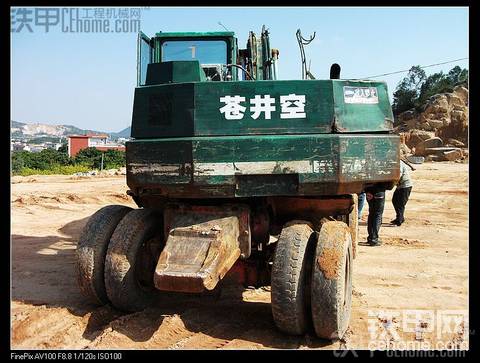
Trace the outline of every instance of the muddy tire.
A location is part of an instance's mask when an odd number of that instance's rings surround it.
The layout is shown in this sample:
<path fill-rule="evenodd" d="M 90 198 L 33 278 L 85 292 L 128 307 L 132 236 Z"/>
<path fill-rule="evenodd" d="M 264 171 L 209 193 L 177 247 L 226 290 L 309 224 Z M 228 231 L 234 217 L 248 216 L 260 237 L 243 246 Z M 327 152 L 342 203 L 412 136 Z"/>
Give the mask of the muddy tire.
<path fill-rule="evenodd" d="M 104 263 L 107 250 L 110 239 L 117 225 L 124 216 L 133 209 L 120 205 L 110 205 L 100 209 L 91 216 L 80 235 L 76 251 L 76 271 L 78 284 L 83 294 L 91 301 L 97 304 L 103 305 L 109 302 L 106 292 L 104 280 Z"/>
<path fill-rule="evenodd" d="M 153 276 L 158 257 L 164 244 L 163 237 L 163 219 L 161 214 L 154 210 L 148 209 L 137 209 L 130 212 L 120 221 L 111 238 L 111 242 L 108 248 L 105 263 L 105 283 L 107 295 L 113 306 L 120 310 L 131 312 L 144 310 L 158 297 L 158 293 L 153 284 Z"/>
<path fill-rule="evenodd" d="M 352 256 L 354 260 L 356 258 L 357 250 L 358 236 L 359 232 L 358 213 L 358 196 L 357 194 L 353 194 L 354 205 L 353 208 L 352 212 L 349 213 L 348 218 L 348 223 L 347 223 L 350 229 L 352 240 Z"/>
<path fill-rule="evenodd" d="M 311 291 L 311 306 L 313 326 L 317 336 L 321 338 L 334 340 L 342 338 L 348 326 L 351 312 L 352 288 L 352 275 L 353 255 L 351 234 L 349 228 L 344 222 L 334 221 L 329 221 L 323 224 L 319 233 L 312 268 Z"/>
<path fill-rule="evenodd" d="M 275 250 L 272 269 L 271 280 L 271 302 L 273 318 L 276 325 L 280 330 L 288 334 L 297 335 L 305 334 L 308 325 L 309 313 L 305 303 L 306 299 L 305 294 L 305 286 L 308 284 L 307 279 L 308 264 L 311 257 L 307 259 L 309 248 L 314 240 L 315 233 L 310 223 L 303 221 L 293 221 L 286 224 L 282 230 Z"/>

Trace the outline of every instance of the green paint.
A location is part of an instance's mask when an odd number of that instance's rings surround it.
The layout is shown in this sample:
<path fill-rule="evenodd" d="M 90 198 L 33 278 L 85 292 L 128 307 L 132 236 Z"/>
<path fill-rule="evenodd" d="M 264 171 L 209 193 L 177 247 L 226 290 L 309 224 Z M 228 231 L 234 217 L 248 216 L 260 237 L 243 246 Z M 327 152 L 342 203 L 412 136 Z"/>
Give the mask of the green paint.
<path fill-rule="evenodd" d="M 293 134 L 330 133 L 336 124 L 338 133 L 392 131 L 393 124 L 387 121 L 393 119 L 385 83 L 381 82 L 359 82 L 323 80 L 304 80 L 302 81 L 270 81 L 200 82 L 154 85 L 137 88 L 135 95 L 132 125 L 132 137 L 137 138 L 227 135 L 239 135 L 260 134 L 264 135 Z M 348 104 L 344 102 L 343 86 L 374 87 L 378 94 L 378 104 Z M 290 118 L 282 118 L 281 96 L 287 96 L 291 94 L 305 96 L 304 112 L 306 117 Z M 240 96 L 246 99 L 239 104 L 246 108 L 241 119 L 227 119 L 227 115 L 220 111 L 226 104 L 219 99 L 226 96 Z M 260 113 L 257 119 L 253 118 L 253 106 L 251 101 L 256 95 L 263 97 L 268 95 L 275 100 L 274 107 L 269 120 L 265 112 Z M 184 77 L 194 77 L 191 72 Z M 164 112 L 171 109 L 179 112 Z M 157 108 L 153 103 L 162 105 Z"/>
<path fill-rule="evenodd" d="M 391 134 L 393 127 L 393 117 L 385 82 L 372 81 L 330 80 L 273 80 L 270 45 L 267 32 L 263 32 L 259 38 L 251 31 L 246 49 L 239 49 L 233 32 L 209 32 L 165 33 L 159 32 L 151 40 L 143 34 L 139 34 L 139 84 L 146 84 L 135 89 L 132 123 L 132 136 L 134 140 L 127 143 L 127 183 L 134 192 L 173 198 L 250 197 L 254 196 L 295 195 L 327 196 L 360 192 L 366 185 L 374 183 L 391 183 L 399 178 L 399 137 Z M 211 69 L 194 61 L 161 62 L 162 42 L 176 40 L 224 40 L 227 44 L 227 63 L 243 64 L 258 80 L 238 81 L 236 68 L 231 69 L 231 79 L 221 82 L 208 80 L 205 75 Z"/>
<path fill-rule="evenodd" d="M 354 192 L 367 182 L 386 182 L 398 178 L 398 147 L 399 137 L 395 135 L 349 135 L 319 134 L 312 135 L 247 136 L 233 137 L 207 137 L 138 140 L 127 143 L 127 179 L 130 187 L 150 185 L 164 189 L 165 185 L 189 185 L 188 193 L 192 193 L 205 186 L 217 186 L 228 189 L 231 196 L 239 196 L 238 182 L 249 190 L 257 188 L 254 195 L 276 195 L 266 187 L 273 183 L 272 179 L 278 178 L 279 186 L 296 179 L 296 189 L 287 195 L 302 195 L 304 189 L 313 195 L 323 195 L 328 189 L 310 185 L 326 183 L 336 188 L 346 185 Z M 249 169 L 265 165 L 265 170 L 252 174 Z M 169 190 L 169 195 L 182 195 L 182 190 Z M 289 169 L 298 165 L 300 172 L 293 172 Z M 261 180 L 267 184 L 251 186 Z M 158 169 L 169 166 L 162 174 Z M 252 163 L 250 167 L 241 166 L 243 163 Z M 216 172 L 208 168 L 219 168 Z M 236 165 L 239 169 L 231 169 Z"/>
<path fill-rule="evenodd" d="M 146 79 L 146 85 L 149 86 L 162 84 L 192 82 L 202 82 L 206 80 L 205 73 L 196 59 L 192 61 L 176 61 L 157 63 L 152 63 L 148 65 Z"/>
<path fill-rule="evenodd" d="M 389 131 L 393 129 L 393 116 L 388 97 L 387 86 L 385 82 L 365 81 L 332 80 L 335 114 L 340 133 L 344 130 L 347 132 L 382 131 Z M 375 87 L 378 92 L 378 104 L 349 104 L 344 102 L 344 87 Z"/>
<path fill-rule="evenodd" d="M 154 35 L 159 38 L 197 38 L 222 37 L 234 37 L 235 33 L 233 32 L 159 32 Z"/>

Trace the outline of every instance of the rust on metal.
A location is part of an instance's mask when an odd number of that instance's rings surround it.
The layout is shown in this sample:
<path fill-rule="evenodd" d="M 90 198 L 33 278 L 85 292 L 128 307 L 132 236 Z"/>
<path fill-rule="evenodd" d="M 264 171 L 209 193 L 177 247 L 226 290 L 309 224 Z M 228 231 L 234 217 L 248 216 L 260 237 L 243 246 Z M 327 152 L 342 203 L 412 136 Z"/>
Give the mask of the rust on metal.
<path fill-rule="evenodd" d="M 200 292 L 213 289 L 235 263 L 242 253 L 241 245 L 250 244 L 249 221 L 249 208 L 243 205 L 225 206 L 194 206 L 178 204 L 165 207 L 164 220 L 165 231 L 168 237 L 165 247 L 159 258 L 155 272 L 154 281 L 156 288 L 161 290 L 183 292 Z M 249 250 L 244 247 L 243 252 L 249 254 Z"/>
<path fill-rule="evenodd" d="M 292 215 L 296 216 L 315 215 L 328 215 L 347 214 L 351 211 L 352 205 L 352 200 L 350 196 L 346 197 L 334 198 L 309 198 L 287 197 L 274 197 L 269 199 L 269 201 L 274 207 L 276 215 L 283 216 L 288 216 Z"/>

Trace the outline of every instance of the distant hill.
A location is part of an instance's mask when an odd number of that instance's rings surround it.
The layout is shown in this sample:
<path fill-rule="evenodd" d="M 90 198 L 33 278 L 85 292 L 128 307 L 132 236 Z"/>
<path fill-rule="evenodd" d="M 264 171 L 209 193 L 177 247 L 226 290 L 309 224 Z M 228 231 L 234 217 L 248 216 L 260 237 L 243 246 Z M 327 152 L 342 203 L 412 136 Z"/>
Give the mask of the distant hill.
<path fill-rule="evenodd" d="M 122 130 L 116 133 L 98 131 L 96 130 L 82 129 L 72 125 L 53 125 L 37 123 L 29 124 L 11 120 L 11 134 L 12 138 L 18 138 L 30 140 L 31 139 L 36 139 L 44 137 L 60 139 L 72 134 L 85 134 L 89 133 L 96 134 L 108 134 L 112 139 L 116 139 L 120 137 L 124 137 L 126 138 L 130 137 L 130 127 Z"/>
<path fill-rule="evenodd" d="M 129 138 L 131 135 L 131 127 L 128 127 L 124 129 L 117 133 L 111 133 L 110 136 L 112 138 Z"/>

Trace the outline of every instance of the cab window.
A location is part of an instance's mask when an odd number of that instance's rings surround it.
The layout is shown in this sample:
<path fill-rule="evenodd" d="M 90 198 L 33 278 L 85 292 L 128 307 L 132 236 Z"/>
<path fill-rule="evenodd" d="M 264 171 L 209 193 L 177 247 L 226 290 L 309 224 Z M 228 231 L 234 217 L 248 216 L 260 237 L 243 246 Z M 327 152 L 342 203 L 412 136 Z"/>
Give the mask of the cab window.
<path fill-rule="evenodd" d="M 164 41 L 161 46 L 162 62 L 171 61 L 179 61 L 198 60 L 200 64 L 227 64 L 227 43 L 223 40 L 199 40 L 193 39 L 191 40 L 172 40 Z"/>

